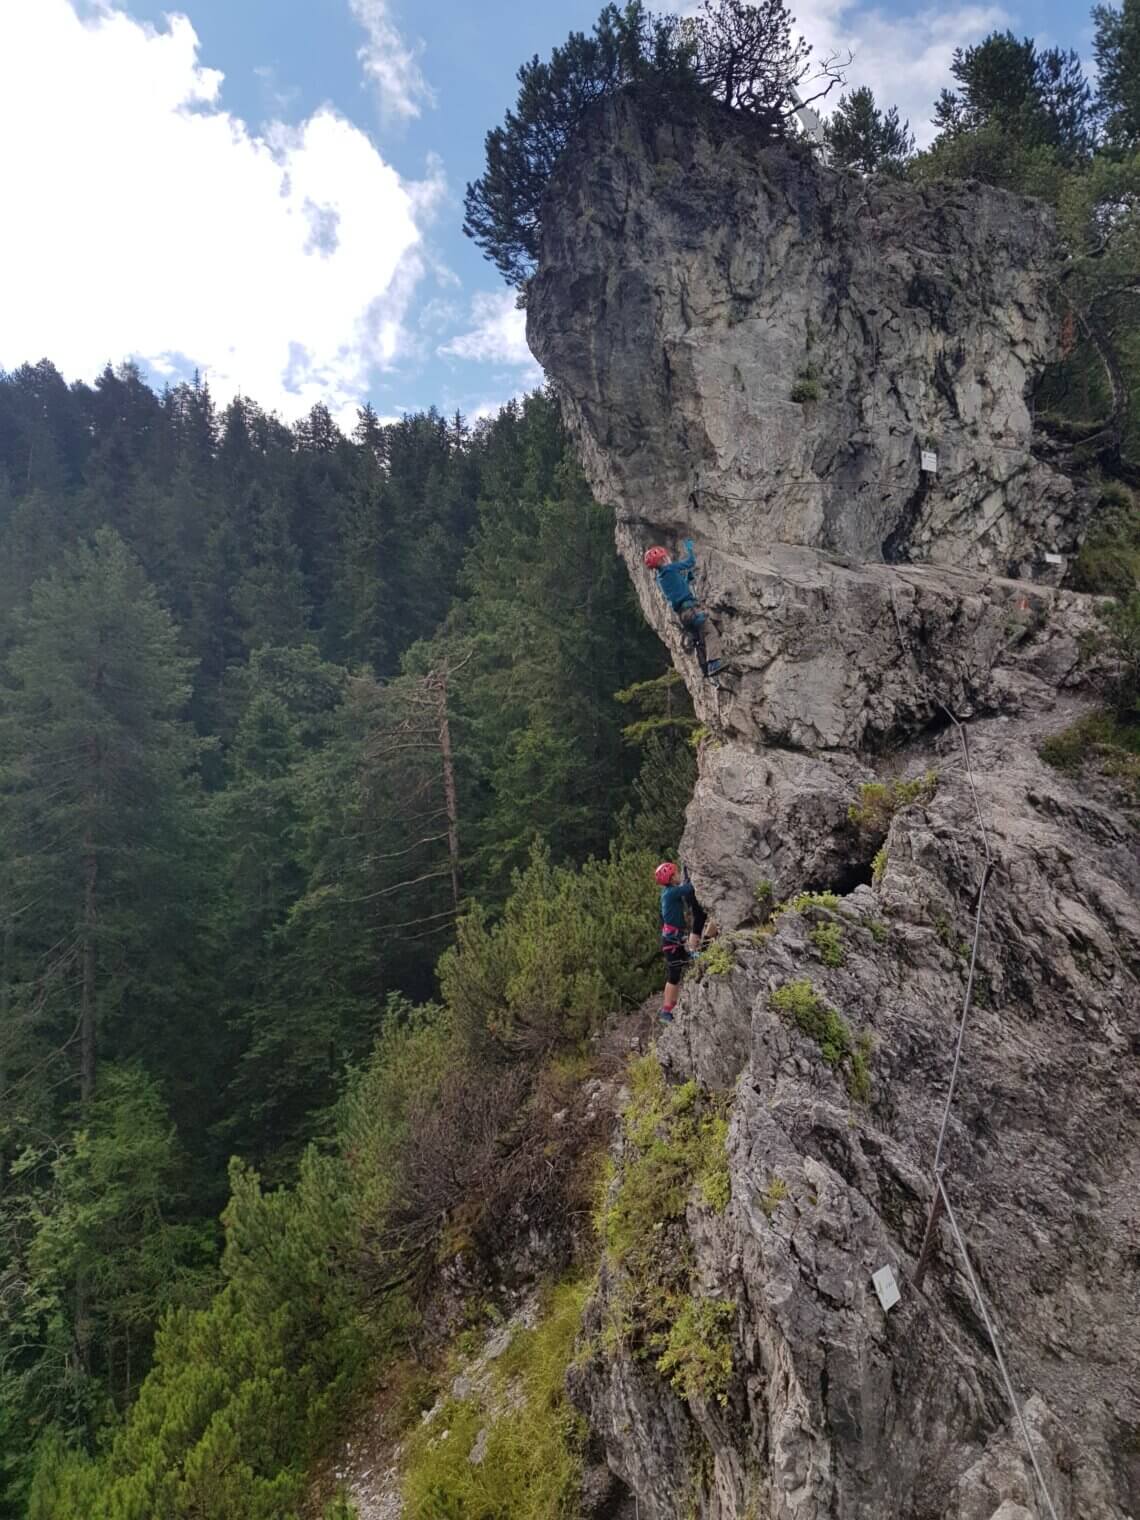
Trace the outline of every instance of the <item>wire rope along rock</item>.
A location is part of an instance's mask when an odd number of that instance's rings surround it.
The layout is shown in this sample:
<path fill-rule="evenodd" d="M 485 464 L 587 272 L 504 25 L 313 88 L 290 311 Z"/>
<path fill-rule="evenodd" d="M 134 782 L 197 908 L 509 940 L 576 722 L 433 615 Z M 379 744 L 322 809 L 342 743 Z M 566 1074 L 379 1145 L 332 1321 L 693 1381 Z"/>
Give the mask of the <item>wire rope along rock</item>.
<path fill-rule="evenodd" d="M 914 1276 L 915 1287 L 921 1290 L 941 1213 L 945 1213 L 999 1368 L 1007 1398 L 1014 1415 L 1047 1510 L 1051 1520 L 1059 1519 L 1047 1486 L 987 1308 L 947 1190 L 943 1157 L 947 1132 L 960 1077 L 962 1057 L 973 998 L 986 893 L 995 863 L 974 775 L 967 727 L 943 701 L 937 704 L 954 725 L 959 738 L 968 786 L 975 812 L 983 856 L 981 876 L 978 885 L 969 968 L 958 1027 L 953 1063 L 935 1150 L 933 1166 L 934 1193 Z M 891 606 L 904 654 L 918 665 L 900 620 L 893 585 L 890 589 Z"/>
<path fill-rule="evenodd" d="M 1006 1395 L 1016 1417 L 1044 1503 L 1052 1520 L 1059 1520 L 1058 1514 L 1044 1479 L 1024 1417 L 1010 1378 L 993 1323 L 989 1313 L 941 1174 L 936 1172 L 936 1183 L 958 1251 L 963 1263 L 972 1293 L 985 1326 L 1005 1388 Z"/>

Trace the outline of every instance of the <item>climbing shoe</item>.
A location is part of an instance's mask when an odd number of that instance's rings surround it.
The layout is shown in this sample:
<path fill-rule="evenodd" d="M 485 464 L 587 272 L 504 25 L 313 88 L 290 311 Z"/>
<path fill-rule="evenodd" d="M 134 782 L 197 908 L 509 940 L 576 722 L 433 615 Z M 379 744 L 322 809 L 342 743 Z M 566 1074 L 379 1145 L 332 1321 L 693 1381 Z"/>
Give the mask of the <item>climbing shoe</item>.
<path fill-rule="evenodd" d="M 660 1022 L 664 1024 L 672 1024 L 674 1021 L 672 1012 L 668 1009 L 662 1008 L 659 1013 L 658 1017 Z"/>
<path fill-rule="evenodd" d="M 723 661 L 719 660 L 709 660 L 706 666 L 706 675 L 710 678 L 714 677 L 723 668 Z"/>

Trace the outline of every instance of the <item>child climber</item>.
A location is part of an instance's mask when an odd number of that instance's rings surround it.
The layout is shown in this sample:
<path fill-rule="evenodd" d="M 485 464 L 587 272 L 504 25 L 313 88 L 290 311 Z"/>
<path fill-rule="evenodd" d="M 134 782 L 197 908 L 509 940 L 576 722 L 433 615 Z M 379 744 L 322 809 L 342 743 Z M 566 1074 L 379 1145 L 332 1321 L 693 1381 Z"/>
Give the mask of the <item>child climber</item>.
<path fill-rule="evenodd" d="M 691 586 L 696 564 L 692 540 L 685 540 L 685 558 L 670 561 L 668 553 L 662 546 L 653 546 L 645 553 L 643 561 L 646 567 L 655 571 L 658 588 L 676 614 L 696 653 L 703 675 L 712 680 L 722 668 L 719 632 L 706 611 L 699 608 Z"/>
<path fill-rule="evenodd" d="M 655 880 L 661 888 L 661 945 L 666 964 L 666 982 L 659 1019 L 664 1023 L 673 1023 L 673 1011 L 678 1000 L 681 977 L 693 954 L 699 950 L 707 916 L 697 901 L 693 886 L 674 863 L 664 861 L 655 869 Z M 685 930 L 685 903 L 691 908 L 692 926 L 686 943 Z"/>

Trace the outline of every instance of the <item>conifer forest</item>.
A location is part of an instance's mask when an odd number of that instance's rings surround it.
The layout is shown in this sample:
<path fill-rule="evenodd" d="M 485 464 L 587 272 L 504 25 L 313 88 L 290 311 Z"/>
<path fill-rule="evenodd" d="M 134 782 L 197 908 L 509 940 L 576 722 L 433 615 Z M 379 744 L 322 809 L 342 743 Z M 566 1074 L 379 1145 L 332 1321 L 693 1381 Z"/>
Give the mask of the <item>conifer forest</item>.
<path fill-rule="evenodd" d="M 33 355 L 0 375 L 0 1520 L 347 1520 L 355 1511 L 312 1479 L 364 1391 L 391 1377 L 409 1430 L 432 1397 L 416 1380 L 441 1272 L 466 1249 L 495 1261 L 519 1220 L 592 1216 L 609 1138 L 560 1123 L 608 1020 L 638 1008 L 661 983 L 654 865 L 676 857 L 705 732 L 615 550 L 613 511 L 592 497 L 550 386 L 475 421 L 431 409 L 384 421 L 366 404 L 347 434 L 320 403 L 292 424 L 243 396 L 219 399 L 201 376 L 160 388 L 134 363 L 109 364 L 90 384 Z M 1095 74 L 1074 54 L 1002 33 L 958 50 L 926 149 L 891 105 L 843 84 L 840 59 L 815 100 L 825 131 L 810 150 L 853 177 L 976 181 L 1047 201 L 1070 253 L 1066 342 L 1034 398 L 1044 445 L 1104 491 L 1068 586 L 1114 600 L 1120 697 L 1097 735 L 1135 772 L 1140 716 L 1140 2 L 1095 9 Z M 782 5 L 716 0 L 699 24 L 608 5 L 594 31 L 521 68 L 518 106 L 486 136 L 487 172 L 467 189 L 465 230 L 523 299 L 539 255 L 543 196 L 553 168 L 594 100 L 622 89 L 687 91 L 757 117 L 775 142 L 794 139 L 809 62 Z M 407 1492 L 411 1520 L 571 1516 L 587 1436 L 561 1391 L 585 1290 L 571 1274 L 533 1346 L 557 1371 L 534 1395 L 535 1425 L 503 1458 L 500 1508 L 424 1458 Z M 692 1146 L 645 1153 L 687 1186 L 721 1117 L 669 1119 L 692 1125 Z M 643 1069 L 635 1096 L 660 1122 L 666 1098 Z M 745 14 L 762 17 L 763 33 L 733 31 Z"/>

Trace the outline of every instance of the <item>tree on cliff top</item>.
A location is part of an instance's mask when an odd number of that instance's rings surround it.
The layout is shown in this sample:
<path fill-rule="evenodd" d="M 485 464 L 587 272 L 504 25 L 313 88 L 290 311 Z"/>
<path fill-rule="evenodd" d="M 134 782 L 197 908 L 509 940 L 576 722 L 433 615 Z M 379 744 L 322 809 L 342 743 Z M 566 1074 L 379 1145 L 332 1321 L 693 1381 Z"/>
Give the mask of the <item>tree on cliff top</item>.
<path fill-rule="evenodd" d="M 1093 17 L 1095 28 L 1094 50 L 1098 69 L 1098 104 L 1104 116 L 1105 135 L 1112 149 L 1127 151 L 1140 149 L 1140 0 L 1123 0 L 1119 8 L 1104 4 L 1094 6 Z"/>
<path fill-rule="evenodd" d="M 633 0 L 622 9 L 609 3 L 590 34 L 573 33 L 545 64 L 536 56 L 518 70 L 519 92 L 515 108 L 485 139 L 486 171 L 466 189 L 464 229 L 511 284 L 522 285 L 532 272 L 539 253 L 542 202 L 555 166 L 591 104 L 631 84 L 648 84 L 667 92 L 692 91 L 762 119 L 773 136 L 786 135 L 800 103 L 797 88 L 806 81 L 810 70 L 808 45 L 791 35 L 793 20 L 782 0 L 764 0 L 753 6 L 738 0 L 704 0 L 702 13 L 684 20 L 652 15 L 640 0 Z M 840 77 L 830 60 L 819 71 L 820 86 L 810 96 L 819 99 Z"/>
<path fill-rule="evenodd" d="M 604 8 L 590 36 L 576 31 L 542 63 L 537 55 L 518 69 L 519 92 L 515 111 L 508 111 L 503 126 L 492 129 L 485 138 L 486 172 L 466 188 L 464 228 L 510 284 L 521 284 L 531 271 L 538 254 L 541 202 L 553 169 L 590 105 L 624 86 L 650 77 L 679 82 L 691 79 L 692 55 L 676 20 L 652 17 L 638 0 L 620 10 L 612 3 Z"/>
<path fill-rule="evenodd" d="M 879 109 L 870 88 L 864 86 L 842 96 L 835 112 L 826 123 L 825 132 L 831 163 L 838 167 L 854 169 L 866 174 L 878 172 L 901 174 L 907 160 L 914 155 L 915 140 L 908 121 L 900 122 L 897 108 L 893 107 L 884 112 Z"/>
<path fill-rule="evenodd" d="M 1012 32 L 992 33 L 976 46 L 956 49 L 950 69 L 959 86 L 957 91 L 943 90 L 935 106 L 935 122 L 945 139 L 991 125 L 1024 147 L 1053 149 L 1063 163 L 1086 159 L 1094 143 L 1096 110 L 1077 54 L 1055 48 L 1039 51 L 1031 38 L 1018 41 Z"/>

